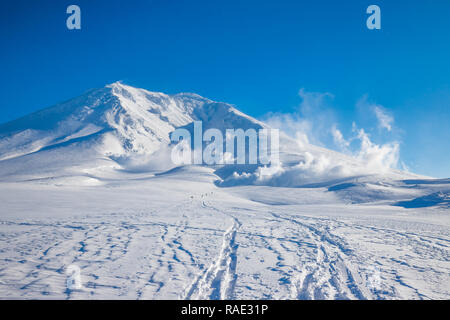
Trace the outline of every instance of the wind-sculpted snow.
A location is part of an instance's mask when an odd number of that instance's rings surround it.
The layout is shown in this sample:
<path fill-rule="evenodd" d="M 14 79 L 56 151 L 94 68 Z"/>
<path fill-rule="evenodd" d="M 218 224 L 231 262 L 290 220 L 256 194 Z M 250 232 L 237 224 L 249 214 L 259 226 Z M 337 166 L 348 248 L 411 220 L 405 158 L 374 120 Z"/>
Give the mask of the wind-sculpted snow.
<path fill-rule="evenodd" d="M 445 207 L 450 208 L 450 192 L 444 192 L 441 191 L 434 193 L 407 201 L 401 201 L 396 204 L 406 208 L 415 208 L 435 206 L 441 206 Z"/>

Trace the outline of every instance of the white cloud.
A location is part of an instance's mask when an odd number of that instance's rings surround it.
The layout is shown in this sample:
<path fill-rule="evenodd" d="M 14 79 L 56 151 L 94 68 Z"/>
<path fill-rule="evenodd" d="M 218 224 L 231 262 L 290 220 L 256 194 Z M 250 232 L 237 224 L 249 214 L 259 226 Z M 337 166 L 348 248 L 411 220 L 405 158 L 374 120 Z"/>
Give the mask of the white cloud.
<path fill-rule="evenodd" d="M 298 93 L 302 101 L 296 110 L 291 113 L 269 113 L 262 118 L 263 121 L 273 128 L 277 128 L 290 137 L 296 139 L 302 145 L 310 142 L 317 145 L 323 146 L 326 139 L 329 134 L 329 128 L 335 121 L 334 112 L 330 106 L 330 102 L 334 97 L 331 93 L 309 92 L 302 88 Z"/>
<path fill-rule="evenodd" d="M 316 114 L 320 110 L 324 111 L 322 110 L 328 103 L 327 99 L 333 99 L 335 96 L 328 92 L 323 93 L 319 92 L 309 92 L 302 88 L 301 88 L 298 93 L 302 100 L 299 108 L 302 115 L 309 118 L 312 114 Z"/>
<path fill-rule="evenodd" d="M 343 151 L 347 152 L 350 145 L 350 142 L 344 139 L 343 135 L 339 129 L 337 129 L 336 125 L 333 125 L 331 129 L 331 134 L 332 134 L 335 145 L 339 147 L 341 151 Z"/>
<path fill-rule="evenodd" d="M 368 133 L 354 122 L 352 124 L 352 134 L 347 138 L 338 127 L 330 102 L 333 95 L 329 93 L 307 92 L 302 88 L 299 92 L 302 102 L 299 106 L 298 110 L 292 113 L 281 113 L 267 115 L 264 121 L 272 127 L 277 128 L 292 138 L 296 139 L 300 149 L 304 149 L 303 155 L 304 159 L 295 165 L 291 164 L 287 166 L 280 163 L 277 168 L 263 168 L 252 173 L 238 176 L 240 183 L 263 184 L 282 186 L 294 186 L 307 183 L 330 180 L 347 176 L 378 173 L 398 167 L 399 159 L 399 142 L 386 140 L 387 136 L 383 136 L 385 143 L 378 144 L 372 141 Z M 366 114 L 377 119 L 376 126 L 384 131 L 384 135 L 393 129 L 394 119 L 383 106 L 368 102 L 366 96 L 357 102 L 356 106 Z M 317 145 L 334 146 L 340 151 L 353 158 L 355 162 L 348 161 L 343 158 L 337 158 L 332 154 L 317 154 L 308 152 L 308 148 L 304 148 L 310 142 Z M 227 180 L 232 184 L 239 182 Z M 324 142 L 328 136 L 329 143 Z"/>
<path fill-rule="evenodd" d="M 302 117 L 297 113 L 272 113 L 266 115 L 263 119 L 264 122 L 273 128 L 277 128 L 287 135 L 292 138 L 296 138 L 301 135 L 303 141 L 309 141 L 308 137 L 308 133 L 312 133 L 312 122 Z"/>
<path fill-rule="evenodd" d="M 399 144 L 396 142 L 392 142 L 380 145 L 373 143 L 370 139 L 368 134 L 363 129 L 359 129 L 358 132 L 358 138 L 360 139 L 361 143 L 360 149 L 357 154 L 357 158 L 367 165 L 367 169 L 377 171 L 382 170 L 396 168 L 398 164 L 399 158 Z"/>
<path fill-rule="evenodd" d="M 374 111 L 378 121 L 379 125 L 381 128 L 385 128 L 388 132 L 392 130 L 392 125 L 394 121 L 394 118 L 386 112 L 386 110 L 382 107 L 378 105 L 377 105 L 375 106 L 374 107 Z"/>
<path fill-rule="evenodd" d="M 235 173 L 221 182 L 224 186 L 243 185 L 253 184 L 256 185 L 266 185 L 284 187 L 296 187 L 307 184 L 324 182 L 342 178 L 352 176 L 380 173 L 396 167 L 398 162 L 399 148 L 398 143 L 391 143 L 380 145 L 374 144 L 364 130 L 360 129 L 356 138 L 361 142 L 360 149 L 353 154 L 355 159 L 360 161 L 353 162 L 349 161 L 344 158 L 337 158 L 332 154 L 310 152 L 306 151 L 302 153 L 304 159 L 295 164 L 290 164 L 286 165 L 280 162 L 272 166 L 266 167 L 260 167 L 252 172 Z"/>
<path fill-rule="evenodd" d="M 358 109 L 365 114 L 373 114 L 377 121 L 377 125 L 379 129 L 385 129 L 390 132 L 393 128 L 394 122 L 394 118 L 390 112 L 383 106 L 369 101 L 367 95 L 365 95 L 360 99 L 358 100 L 357 105 Z"/>

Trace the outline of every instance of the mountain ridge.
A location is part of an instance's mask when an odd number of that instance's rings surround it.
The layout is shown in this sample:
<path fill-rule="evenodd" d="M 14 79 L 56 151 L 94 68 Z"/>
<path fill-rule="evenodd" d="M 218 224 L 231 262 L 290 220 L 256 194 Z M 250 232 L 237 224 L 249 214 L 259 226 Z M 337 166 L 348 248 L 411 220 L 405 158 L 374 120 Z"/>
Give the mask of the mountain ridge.
<path fill-rule="evenodd" d="M 194 121 L 202 121 L 203 129 L 216 128 L 223 132 L 227 129 L 254 129 L 269 128 L 266 124 L 241 112 L 232 105 L 222 102 L 217 102 L 193 93 L 181 93 L 169 95 L 129 86 L 119 82 L 115 82 L 102 88 L 89 90 L 82 95 L 4 124 L 0 125 L 0 163 L 4 164 L 0 170 L 0 177 L 10 176 L 12 172 L 21 173 L 45 170 L 49 175 L 54 167 L 65 171 L 92 171 L 99 162 L 115 170 L 124 168 L 139 157 L 138 162 L 160 157 L 170 143 L 170 134 L 177 128 L 189 127 Z M 276 184 L 284 184 L 283 179 L 293 186 L 298 184 L 290 173 L 300 174 L 302 184 L 321 183 L 324 179 L 331 180 L 361 175 L 362 165 L 358 160 L 338 152 L 311 145 L 299 146 L 296 141 L 281 134 L 280 153 L 284 167 L 272 169 Z M 226 175 L 219 178 L 227 181 L 224 185 L 234 185 L 237 181 L 228 181 L 237 177 L 241 183 L 249 177 L 244 168 L 231 166 Z M 235 172 L 247 174 L 247 178 L 236 176 Z M 259 178 L 255 176 L 248 181 L 257 182 Z M 166 154 L 164 159 L 159 162 L 170 162 Z M 274 176 L 289 175 L 281 179 Z M 411 178 L 420 176 L 412 175 Z"/>

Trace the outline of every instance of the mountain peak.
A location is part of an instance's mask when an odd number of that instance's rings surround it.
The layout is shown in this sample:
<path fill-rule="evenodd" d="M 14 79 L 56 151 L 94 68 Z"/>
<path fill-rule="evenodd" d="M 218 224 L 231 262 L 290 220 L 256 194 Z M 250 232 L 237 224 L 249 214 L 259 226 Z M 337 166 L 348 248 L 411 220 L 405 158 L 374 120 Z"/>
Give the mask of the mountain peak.
<path fill-rule="evenodd" d="M 197 120 L 204 122 L 204 128 L 213 127 L 219 129 L 261 127 L 258 121 L 239 112 L 230 105 L 214 101 L 192 93 L 180 93 L 172 95 L 133 87 L 118 81 L 99 89 L 93 89 L 78 97 L 31 114 L 0 126 L 0 161 L 12 162 L 20 173 L 59 166 L 65 170 L 77 167 L 88 167 L 98 165 L 95 159 L 104 159 L 115 164 L 115 159 L 137 155 L 151 155 L 162 146 L 170 144 L 170 133 Z M 12 173 L 6 165 L 0 171 L 0 176 Z"/>
<path fill-rule="evenodd" d="M 96 172 L 101 168 L 123 168 L 128 159 L 139 157 L 155 158 L 171 145 L 170 135 L 176 128 L 184 128 L 190 130 L 194 121 L 201 121 L 204 132 L 210 128 L 218 129 L 225 135 L 226 129 L 255 129 L 268 128 L 267 125 L 239 111 L 231 105 L 223 102 L 216 102 L 193 93 L 181 93 L 170 95 L 133 87 L 118 81 L 99 89 L 95 89 L 73 99 L 42 110 L 0 126 L 0 178 L 13 175 L 51 176 L 68 172 L 84 173 Z M 284 137 L 280 145 L 280 153 L 284 155 L 282 161 L 288 167 L 281 167 L 271 180 L 255 175 L 234 176 L 235 168 L 221 176 L 228 184 L 241 183 L 248 177 L 248 183 L 295 185 L 315 182 L 319 180 L 335 179 L 367 172 L 357 160 L 348 156 L 310 145 L 299 147 L 294 140 Z M 169 158 L 162 162 L 169 163 Z"/>

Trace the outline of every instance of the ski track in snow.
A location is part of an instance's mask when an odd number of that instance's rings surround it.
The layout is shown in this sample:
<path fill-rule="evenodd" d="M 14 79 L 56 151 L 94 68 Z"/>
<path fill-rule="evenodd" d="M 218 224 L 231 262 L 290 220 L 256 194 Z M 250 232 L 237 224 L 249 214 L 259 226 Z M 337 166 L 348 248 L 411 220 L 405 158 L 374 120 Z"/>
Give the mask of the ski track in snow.
<path fill-rule="evenodd" d="M 266 175 L 251 166 L 175 166 L 170 160 L 170 134 L 177 128 L 192 129 L 193 121 L 201 121 L 205 128 L 215 128 L 226 134 L 226 129 L 258 130 L 267 127 L 262 122 L 242 113 L 230 105 L 187 93 L 168 95 L 115 83 L 0 126 L 0 298 L 87 299 L 448 299 L 450 295 L 450 224 L 449 205 L 450 183 L 449 179 L 433 179 L 395 170 L 368 170 L 367 164 L 346 155 L 308 144 L 298 145 L 295 140 L 280 135 L 280 171 Z M 80 270 L 81 287 L 77 289 L 67 285 L 67 270 Z"/>
<path fill-rule="evenodd" d="M 42 219 L 3 219 L 0 224 L 0 298 L 37 298 L 188 299 L 392 299 L 401 298 L 424 299 L 449 298 L 450 238 L 444 227 L 434 232 L 411 231 L 384 220 L 372 218 L 371 223 L 360 219 L 298 213 L 298 207 L 290 207 L 228 203 L 211 192 L 203 192 L 163 208 L 156 206 L 145 211 L 127 214 L 117 213 Z M 80 266 L 83 288 L 70 290 L 66 286 L 66 268 L 71 265 Z"/>
<path fill-rule="evenodd" d="M 236 234 L 241 224 L 238 219 L 228 214 L 208 205 L 203 200 L 202 204 L 203 208 L 209 208 L 219 213 L 230 217 L 232 221 L 231 226 L 222 235 L 223 240 L 219 255 L 213 263 L 208 268 L 204 273 L 200 274 L 190 287 L 187 289 L 183 299 L 234 299 L 233 293 L 236 280 L 237 249 Z"/>
<path fill-rule="evenodd" d="M 366 299 L 370 297 L 360 285 L 361 282 L 348 261 L 346 257 L 350 250 L 346 248 L 341 239 L 333 236 L 326 230 L 320 230 L 307 223 L 298 221 L 301 219 L 287 218 L 276 214 L 272 214 L 275 218 L 285 220 L 295 224 L 302 228 L 315 245 L 315 260 L 301 266 L 300 270 L 296 270 L 298 273 L 294 278 L 291 284 L 291 297 L 295 299 L 330 299 L 339 298 Z"/>

